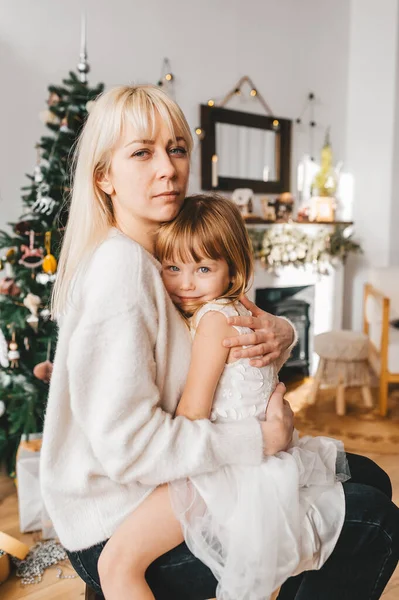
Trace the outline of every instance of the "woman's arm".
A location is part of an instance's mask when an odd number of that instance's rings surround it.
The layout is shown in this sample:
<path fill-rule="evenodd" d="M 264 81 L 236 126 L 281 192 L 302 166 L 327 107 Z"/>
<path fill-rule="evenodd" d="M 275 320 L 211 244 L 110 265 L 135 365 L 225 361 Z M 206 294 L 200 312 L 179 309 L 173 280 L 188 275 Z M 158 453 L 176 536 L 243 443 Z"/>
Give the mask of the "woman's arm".
<path fill-rule="evenodd" d="M 184 391 L 176 411 L 176 416 L 184 416 L 191 420 L 202 419 L 209 419 L 215 391 L 221 374 L 223 370 L 229 353 L 229 349 L 222 347 L 222 342 L 225 337 L 234 334 L 233 328 L 227 324 L 226 316 L 216 311 L 210 311 L 201 318 L 194 338 L 189 372 Z"/>
<path fill-rule="evenodd" d="M 137 482 L 150 485 L 157 485 L 178 478 L 211 471 L 228 464 L 260 464 L 263 458 L 263 443 L 262 430 L 255 418 L 227 424 L 215 424 L 205 419 L 192 421 L 184 417 L 175 417 L 161 409 L 161 393 L 157 385 L 158 366 L 155 357 L 159 327 L 158 303 L 163 306 L 165 292 L 158 274 L 141 264 L 141 253 L 133 254 L 124 246 L 116 253 L 106 244 L 103 250 L 96 253 L 97 266 L 93 276 L 89 275 L 85 277 L 84 302 L 78 322 L 69 340 L 67 353 L 68 389 L 56 393 L 69 395 L 70 410 L 87 439 L 89 445 L 101 468 L 108 477 L 122 484 Z M 53 395 L 49 401 L 57 402 Z"/>
<path fill-rule="evenodd" d="M 190 420 L 203 419 L 209 419 L 215 391 L 226 362 L 229 351 L 220 344 L 225 337 L 234 333 L 234 329 L 228 325 L 225 316 L 213 311 L 211 311 L 203 316 L 199 324 L 193 344 L 193 350 L 187 382 L 181 399 L 176 411 L 176 415 L 184 416 Z M 293 413 L 288 402 L 284 400 L 285 388 L 284 384 L 278 384 L 277 388 L 270 397 L 266 415 L 267 421 L 260 423 L 263 437 L 263 453 L 267 456 L 286 449 L 291 441 L 293 429 Z"/>
<path fill-rule="evenodd" d="M 279 370 L 289 357 L 292 349 L 297 342 L 297 334 L 291 322 L 287 319 L 272 315 L 260 309 L 245 297 L 239 299 L 245 307 L 252 312 L 252 316 L 241 316 L 229 317 L 228 324 L 247 327 L 254 329 L 253 333 L 228 338 L 224 340 L 223 345 L 229 348 L 234 347 L 238 347 L 233 353 L 233 358 L 243 358 L 247 357 L 252 358 L 250 365 L 257 367 L 263 367 L 275 361 Z M 252 347 L 246 348 L 242 348 L 243 345 Z"/>

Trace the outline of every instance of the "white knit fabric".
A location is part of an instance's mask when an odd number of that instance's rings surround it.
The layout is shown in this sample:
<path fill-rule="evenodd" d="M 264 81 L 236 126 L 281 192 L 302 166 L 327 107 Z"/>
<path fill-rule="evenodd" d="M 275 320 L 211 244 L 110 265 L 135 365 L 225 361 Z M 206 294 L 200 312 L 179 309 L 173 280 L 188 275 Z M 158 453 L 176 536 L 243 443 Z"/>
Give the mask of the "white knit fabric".
<path fill-rule="evenodd" d="M 214 424 L 207 420 L 191 421 L 183 417 L 172 418 L 183 389 L 190 361 L 191 343 L 188 329 L 165 291 L 160 275 L 160 264 L 139 245 L 113 228 L 108 238 L 94 253 L 85 272 L 76 282 L 73 300 L 60 328 L 45 420 L 41 461 L 41 479 L 42 493 L 47 510 L 62 544 L 71 551 L 84 549 L 110 537 L 120 524 L 158 484 L 187 476 L 213 471 L 227 464 L 258 465 L 262 462 L 262 437 L 259 422 L 254 417 L 226 424 Z"/>

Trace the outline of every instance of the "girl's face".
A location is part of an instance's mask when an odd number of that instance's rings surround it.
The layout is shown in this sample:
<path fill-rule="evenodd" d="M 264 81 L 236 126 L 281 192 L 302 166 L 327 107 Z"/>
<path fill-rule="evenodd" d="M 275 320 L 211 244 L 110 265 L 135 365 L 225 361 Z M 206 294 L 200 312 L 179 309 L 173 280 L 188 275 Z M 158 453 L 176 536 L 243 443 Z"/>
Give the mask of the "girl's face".
<path fill-rule="evenodd" d="M 199 262 L 164 261 L 162 264 L 162 277 L 166 288 L 173 302 L 182 308 L 183 310 L 193 304 L 198 304 L 216 299 L 222 296 L 227 290 L 231 281 L 228 264 L 224 259 L 213 260 L 205 258 Z"/>
<path fill-rule="evenodd" d="M 101 189 L 111 197 L 117 224 L 123 225 L 123 230 L 135 232 L 140 229 L 149 232 L 162 222 L 168 222 L 177 216 L 185 197 L 189 173 L 189 159 L 186 142 L 182 137 L 172 140 L 168 128 L 157 115 L 153 139 L 144 139 L 136 133 L 132 125 L 127 123 L 120 139 L 112 154 L 110 170 L 98 182 Z"/>

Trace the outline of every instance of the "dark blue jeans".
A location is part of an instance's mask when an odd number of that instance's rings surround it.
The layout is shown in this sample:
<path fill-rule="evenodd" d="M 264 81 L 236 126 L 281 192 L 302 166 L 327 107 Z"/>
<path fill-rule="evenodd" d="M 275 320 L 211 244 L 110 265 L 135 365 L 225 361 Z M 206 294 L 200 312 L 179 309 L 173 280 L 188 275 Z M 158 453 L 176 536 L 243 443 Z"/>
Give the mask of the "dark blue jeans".
<path fill-rule="evenodd" d="M 279 600 L 376 600 L 380 597 L 398 562 L 399 556 L 399 509 L 391 502 L 392 490 L 388 475 L 372 461 L 362 456 L 347 454 L 352 476 L 351 480 L 343 484 L 346 498 L 346 512 L 345 521 L 337 544 L 331 556 L 320 570 L 306 572 L 287 580 L 280 590 Z M 214 597 L 217 583 L 210 570 L 190 553 L 184 543 L 158 558 L 147 570 L 146 578 L 157 600 L 205 600 Z M 88 549 L 67 554 L 77 572 L 86 583 L 99 593 L 101 592 L 97 567 L 97 563 L 102 550 L 106 544 L 106 540 Z"/>

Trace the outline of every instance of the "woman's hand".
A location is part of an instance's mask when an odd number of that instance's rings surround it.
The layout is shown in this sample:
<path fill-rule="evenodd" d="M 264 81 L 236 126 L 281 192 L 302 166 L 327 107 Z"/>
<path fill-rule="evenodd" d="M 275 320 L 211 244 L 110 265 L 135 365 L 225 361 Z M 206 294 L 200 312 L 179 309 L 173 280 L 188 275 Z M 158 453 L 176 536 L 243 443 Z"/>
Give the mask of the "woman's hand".
<path fill-rule="evenodd" d="M 286 450 L 291 442 L 294 429 L 294 414 L 288 402 L 284 400 L 284 396 L 286 389 L 284 383 L 279 383 L 270 398 L 266 412 L 266 421 L 261 422 L 264 450 L 264 455 L 267 456 L 273 455 L 280 451 Z"/>
<path fill-rule="evenodd" d="M 293 343 L 295 335 L 293 328 L 286 320 L 268 313 L 260 309 L 253 303 L 244 296 L 239 299 L 245 307 L 252 312 L 252 316 L 237 316 L 228 318 L 228 324 L 254 329 L 253 333 L 226 338 L 223 342 L 224 347 L 241 347 L 233 351 L 233 358 L 252 358 L 250 365 L 257 367 L 263 367 L 279 359 L 282 354 Z M 252 346 L 249 348 L 242 348 L 242 346 Z"/>

